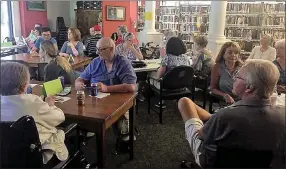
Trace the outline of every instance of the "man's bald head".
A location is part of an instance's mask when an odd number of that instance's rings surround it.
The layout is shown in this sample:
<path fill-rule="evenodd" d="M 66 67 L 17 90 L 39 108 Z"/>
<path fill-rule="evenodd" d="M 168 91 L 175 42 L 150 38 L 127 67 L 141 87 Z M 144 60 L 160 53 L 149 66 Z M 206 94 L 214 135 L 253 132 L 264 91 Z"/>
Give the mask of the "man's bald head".
<path fill-rule="evenodd" d="M 109 37 L 103 37 L 105 38 L 101 38 L 97 43 L 97 47 L 98 53 L 101 59 L 106 61 L 110 61 L 111 62 L 113 60 L 115 52 L 115 44 L 111 38 Z"/>
<path fill-rule="evenodd" d="M 111 38 L 109 37 L 104 37 L 100 39 L 97 43 L 97 48 L 102 48 L 111 47 L 115 49 L 115 44 Z"/>

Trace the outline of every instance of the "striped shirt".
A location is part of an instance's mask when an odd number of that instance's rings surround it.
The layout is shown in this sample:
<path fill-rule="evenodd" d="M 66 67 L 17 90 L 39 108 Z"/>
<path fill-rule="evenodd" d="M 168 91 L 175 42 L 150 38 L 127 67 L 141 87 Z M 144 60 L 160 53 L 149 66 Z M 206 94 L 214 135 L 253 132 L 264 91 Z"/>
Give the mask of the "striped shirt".
<path fill-rule="evenodd" d="M 102 38 L 102 35 L 101 34 L 97 34 L 94 36 L 92 36 L 87 39 L 86 45 L 86 49 L 88 52 L 88 56 L 89 56 L 98 55 L 96 54 L 97 50 L 96 46 L 98 41 Z"/>

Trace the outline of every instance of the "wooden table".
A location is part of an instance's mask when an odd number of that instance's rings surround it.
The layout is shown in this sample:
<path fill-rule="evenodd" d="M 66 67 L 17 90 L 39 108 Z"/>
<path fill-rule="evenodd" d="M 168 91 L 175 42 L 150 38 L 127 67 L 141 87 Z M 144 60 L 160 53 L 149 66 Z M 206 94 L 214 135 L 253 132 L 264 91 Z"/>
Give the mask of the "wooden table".
<path fill-rule="evenodd" d="M 161 60 L 159 59 L 152 59 L 150 60 L 143 60 L 144 64 L 145 62 L 147 66 L 146 67 L 138 68 L 134 68 L 134 69 L 136 73 L 143 72 L 147 72 L 156 71 L 161 65 L 160 66 Z"/>
<path fill-rule="evenodd" d="M 31 54 L 25 53 L 20 53 L 22 54 L 18 54 L 2 57 L 1 56 L 1 60 L 18 61 L 22 61 L 26 62 L 29 66 L 30 67 L 38 67 L 39 64 L 44 63 L 48 63 L 47 61 L 43 61 L 40 57 L 41 56 L 32 56 Z M 83 56 L 78 56 L 80 57 L 74 57 L 74 63 L 72 64 L 72 68 L 75 69 L 77 69 L 83 67 L 87 65 L 91 62 L 92 58 Z"/>
<path fill-rule="evenodd" d="M 104 98 L 100 99 L 93 97 L 88 96 L 88 91 L 85 92 L 86 97 L 85 102 L 85 106 L 77 106 L 76 93 L 74 87 L 72 87 L 71 94 L 68 95 L 71 99 L 63 103 L 56 103 L 55 105 L 61 109 L 62 109 L 65 114 L 66 118 L 70 121 L 74 123 L 79 123 L 80 127 L 91 132 L 96 133 L 97 145 L 97 162 L 99 168 L 103 168 L 106 155 L 106 148 L 105 134 L 107 129 L 129 110 L 129 120 L 130 128 L 129 133 L 130 153 L 130 160 L 132 160 L 134 155 L 134 141 L 133 137 L 134 133 L 134 117 L 136 101 L 136 97 L 137 93 L 112 93 L 108 96 Z M 41 93 L 42 87 L 36 85 L 32 90 L 33 94 L 40 95 Z"/>

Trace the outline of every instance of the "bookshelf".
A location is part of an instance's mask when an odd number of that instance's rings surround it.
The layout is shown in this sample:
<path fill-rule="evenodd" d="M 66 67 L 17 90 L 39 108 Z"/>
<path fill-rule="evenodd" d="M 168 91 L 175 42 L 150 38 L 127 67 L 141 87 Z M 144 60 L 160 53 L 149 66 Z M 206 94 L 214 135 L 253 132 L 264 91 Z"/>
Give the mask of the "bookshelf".
<path fill-rule="evenodd" d="M 137 26 L 137 32 L 139 32 L 143 30 L 144 28 L 145 17 L 144 19 L 145 8 L 144 3 L 143 5 L 141 1 L 139 1 L 137 2 L 138 6 L 138 11 Z"/>

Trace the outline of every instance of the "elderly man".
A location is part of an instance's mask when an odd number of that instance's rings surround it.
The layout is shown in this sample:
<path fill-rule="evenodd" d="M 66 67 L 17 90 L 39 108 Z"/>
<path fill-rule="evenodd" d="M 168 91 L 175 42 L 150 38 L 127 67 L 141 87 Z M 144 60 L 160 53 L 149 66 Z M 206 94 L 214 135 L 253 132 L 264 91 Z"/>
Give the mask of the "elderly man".
<path fill-rule="evenodd" d="M 241 100 L 229 106 L 219 110 L 213 115 L 211 115 L 206 111 L 198 106 L 188 98 L 184 98 L 180 99 L 178 106 L 183 119 L 185 123 L 185 128 L 186 136 L 191 148 L 192 154 L 194 155 L 196 163 L 202 167 L 212 167 L 215 158 L 217 146 L 238 147 L 255 150 L 277 150 L 277 145 L 281 140 L 285 131 L 285 107 L 272 106 L 269 98 L 272 94 L 279 77 L 279 72 L 276 66 L 267 60 L 249 60 L 239 71 L 235 78 L 235 81 L 233 85 L 233 93 L 241 98 Z"/>
<path fill-rule="evenodd" d="M 285 39 L 284 39 L 277 41 L 275 44 L 276 52 L 277 50 L 276 56 L 276 60 L 273 61 L 273 62 L 277 67 L 280 73 L 280 77 L 277 86 L 278 92 L 282 92 L 285 93 L 286 91 L 286 80 L 285 59 Z"/>
<path fill-rule="evenodd" d="M 75 82 L 75 86 L 77 90 L 83 89 L 86 82 L 94 83 L 98 83 L 98 90 L 102 92 L 135 92 L 136 75 L 132 66 L 129 60 L 123 56 L 115 55 L 115 45 L 111 38 L 106 37 L 98 40 L 97 46 L 99 57 L 95 58 L 88 66 L 80 76 Z M 120 120 L 119 125 L 121 135 L 122 134 L 127 136 L 122 138 L 129 140 L 128 134 L 129 130 L 128 123 L 128 113 L 126 113 L 124 120 Z"/>

